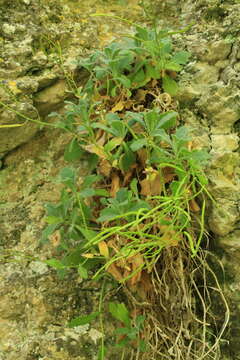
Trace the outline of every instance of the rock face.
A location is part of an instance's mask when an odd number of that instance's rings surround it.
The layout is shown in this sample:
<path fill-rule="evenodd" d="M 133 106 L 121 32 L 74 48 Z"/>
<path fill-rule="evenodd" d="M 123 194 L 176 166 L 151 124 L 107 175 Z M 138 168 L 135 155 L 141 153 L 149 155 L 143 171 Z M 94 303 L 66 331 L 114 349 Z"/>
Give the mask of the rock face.
<path fill-rule="evenodd" d="M 99 291 L 97 284 L 94 292 L 88 292 L 87 285 L 73 274 L 62 281 L 40 261 L 50 257 L 55 250 L 51 244 L 39 249 L 38 242 L 44 223 L 43 203 L 58 200 L 59 188 L 50 181 L 65 164 L 63 158 L 64 148 L 70 138 L 54 129 L 40 130 L 38 123 L 28 121 L 24 126 L 0 129 L 0 159 L 4 157 L 4 167 L 0 174 L 0 207 L 2 214 L 0 221 L 0 245 L 3 252 L 4 264 L 0 266 L 1 288 L 0 311 L 0 331 L 1 335 L 0 358 L 4 360 L 31 360 L 35 359 L 68 360 L 96 359 L 97 345 L 102 335 L 100 329 L 93 324 L 70 330 L 66 324 L 71 318 L 80 314 L 88 314 L 94 309 Z M 183 120 L 195 129 L 195 143 L 208 148 L 212 156 L 208 169 L 209 190 L 216 200 L 207 216 L 208 226 L 217 244 L 216 248 L 226 269 L 226 293 L 229 300 L 232 315 L 229 333 L 225 337 L 229 342 L 221 359 L 240 359 L 239 331 L 240 271 L 239 263 L 240 255 L 239 223 L 240 219 L 240 164 L 239 153 L 240 109 L 240 42 L 239 38 L 240 20 L 240 3 L 236 0 L 227 1 L 213 0 L 157 0 L 154 5 L 154 13 L 158 16 L 161 26 L 183 27 L 194 20 L 194 24 L 189 32 L 174 37 L 175 45 L 192 52 L 191 60 L 179 77 L 180 87 L 178 98 Z M 130 13 L 133 21 L 141 19 L 141 11 L 134 1 L 126 7 L 113 5 L 111 1 L 100 1 L 103 11 L 99 11 L 99 1 L 80 2 L 66 1 L 0 0 L 0 126 L 24 123 L 29 118 L 48 122 L 47 116 L 51 111 L 62 110 L 74 77 L 77 87 L 85 76 L 73 61 L 80 56 L 84 56 L 85 52 L 110 40 L 112 35 L 123 30 L 123 25 L 116 22 L 109 23 L 103 19 L 89 19 L 89 13 L 112 11 L 128 18 Z M 11 262 L 11 253 L 19 253 L 19 262 Z M 110 358 L 118 360 L 118 353 L 112 352 Z M 83 163 L 78 170 L 84 175 Z M 26 254 L 25 258 L 20 257 L 22 253 Z"/>

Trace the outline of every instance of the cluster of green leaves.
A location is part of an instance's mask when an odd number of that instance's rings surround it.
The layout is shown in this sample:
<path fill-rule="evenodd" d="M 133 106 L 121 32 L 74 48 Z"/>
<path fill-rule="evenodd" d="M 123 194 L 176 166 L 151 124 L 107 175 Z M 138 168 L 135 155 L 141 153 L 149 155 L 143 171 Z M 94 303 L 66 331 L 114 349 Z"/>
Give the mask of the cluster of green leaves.
<path fill-rule="evenodd" d="M 137 25 L 135 35 L 129 36 L 124 40 L 117 42 L 113 42 L 102 50 L 96 50 L 89 58 L 79 61 L 79 66 L 83 67 L 88 70 L 91 75 L 87 85 L 88 89 L 92 89 L 93 85 L 99 91 L 104 90 L 107 95 L 114 96 L 118 94 L 123 90 L 131 97 L 132 90 L 145 86 L 152 79 L 161 80 L 164 91 L 174 96 L 178 89 L 177 83 L 168 73 L 168 71 L 178 72 L 182 70 L 182 65 L 186 64 L 190 55 L 187 51 L 174 52 L 171 39 L 171 36 L 178 33 L 165 30 L 150 29 Z"/>
<path fill-rule="evenodd" d="M 126 346 L 130 344 L 134 341 L 137 341 L 137 347 L 142 351 L 146 351 L 146 345 L 144 341 L 140 337 L 140 335 L 143 330 L 143 325 L 146 318 L 142 315 L 137 315 L 135 320 L 131 319 L 129 312 L 124 303 L 116 303 L 110 302 L 109 306 L 109 310 L 112 315 L 116 320 L 120 321 L 124 325 L 115 330 L 115 334 L 123 338 L 117 342 L 117 346 L 120 347 Z"/>
<path fill-rule="evenodd" d="M 70 104 L 69 112 L 66 112 L 66 128 L 75 134 L 73 139 L 67 147 L 65 153 L 65 160 L 74 161 L 86 153 L 89 145 L 94 153 L 90 157 L 89 161 L 94 163 L 93 173 L 86 177 L 80 187 L 77 183 L 77 171 L 72 167 L 68 167 L 61 170 L 57 181 L 64 185 L 59 204 L 47 204 L 46 208 L 47 214 L 46 220 L 48 224 L 43 233 L 42 240 L 46 240 L 54 231 L 59 230 L 61 238 L 60 249 L 65 250 L 66 254 L 60 266 L 59 261 L 47 263 L 57 268 L 77 267 L 79 272 L 83 278 L 87 278 L 89 268 L 99 262 L 104 262 L 103 270 L 120 256 L 143 254 L 147 259 L 151 255 L 154 262 L 164 245 L 160 240 L 158 235 L 150 234 L 153 224 L 157 222 L 164 223 L 164 218 L 170 213 L 172 217 L 171 225 L 179 233 L 183 232 L 189 226 L 191 219 L 188 208 L 188 202 L 196 197 L 205 187 L 207 180 L 202 169 L 210 157 L 205 150 L 189 150 L 187 146 L 191 138 L 186 127 L 178 127 L 172 134 L 168 132 L 176 126 L 177 113 L 172 111 L 161 114 L 157 108 L 140 113 L 127 112 L 124 118 L 120 118 L 118 114 L 108 113 L 103 120 L 91 119 L 88 110 L 88 99 L 80 99 L 78 105 Z M 103 159 L 108 161 L 112 168 L 120 170 L 122 174 L 126 173 L 134 163 L 138 162 L 138 152 L 141 148 L 145 150 L 147 154 L 146 166 L 156 169 L 160 174 L 163 168 L 171 168 L 175 174 L 174 179 L 167 189 L 163 186 L 164 196 L 150 196 L 144 199 L 139 193 L 140 180 L 134 177 L 127 188 L 120 188 L 115 197 L 111 197 L 108 191 L 104 187 L 103 176 L 96 174 L 95 170 Z M 133 238 L 132 242 L 121 249 L 118 256 L 106 261 L 102 256 L 95 256 L 94 260 L 84 258 L 85 253 L 97 254 L 97 246 L 100 241 L 110 238 L 113 232 L 124 238 Z M 96 135 L 98 129 L 103 130 L 107 136 L 105 144 L 98 145 Z M 151 219 L 150 226 L 145 225 L 145 232 L 136 228 L 138 223 L 143 222 Z M 193 255 L 197 252 L 198 245 L 194 244 L 193 239 L 188 235 Z M 74 119 L 80 115 L 82 121 L 82 125 L 74 124 Z M 92 200 L 91 208 L 85 204 L 87 198 Z M 115 221 L 115 224 L 105 227 L 104 223 Z M 143 244 L 140 239 L 144 236 L 148 241 Z M 160 206 L 155 204 L 154 199 L 160 201 Z M 133 129 L 137 123 L 137 132 Z"/>

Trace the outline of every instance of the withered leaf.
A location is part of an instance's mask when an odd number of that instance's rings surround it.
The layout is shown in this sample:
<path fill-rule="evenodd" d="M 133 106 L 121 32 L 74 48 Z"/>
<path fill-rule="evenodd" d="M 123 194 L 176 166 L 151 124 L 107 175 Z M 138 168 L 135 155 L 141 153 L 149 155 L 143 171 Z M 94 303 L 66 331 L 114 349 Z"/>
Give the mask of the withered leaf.
<path fill-rule="evenodd" d="M 99 129 L 96 135 L 97 143 L 99 146 L 103 146 L 105 143 L 106 137 L 106 133 L 101 129 Z"/>
<path fill-rule="evenodd" d="M 118 267 L 117 267 L 115 263 L 113 263 L 109 265 L 107 269 L 107 273 L 108 271 L 117 281 L 121 281 L 123 278 L 122 274 Z"/>
<path fill-rule="evenodd" d="M 177 246 L 182 239 L 182 238 L 181 234 L 177 232 L 169 226 L 167 230 L 164 233 L 160 239 L 165 245 L 166 246 L 170 247 L 175 246 Z"/>
<path fill-rule="evenodd" d="M 136 101 L 140 102 L 144 102 L 145 100 L 146 95 L 148 92 L 147 90 L 139 89 L 138 89 L 135 96 Z"/>
<path fill-rule="evenodd" d="M 128 284 L 132 286 L 136 285 L 140 280 L 141 278 L 141 271 L 144 264 L 143 256 L 141 254 L 137 254 L 133 256 L 130 257 L 132 258 L 128 258 L 127 261 L 131 263 L 132 271 L 133 272 L 137 272 L 129 279 Z"/>
<path fill-rule="evenodd" d="M 119 177 L 115 172 L 112 177 L 112 181 L 111 186 L 110 195 L 113 197 L 115 197 L 116 194 L 120 188 L 120 179 Z"/>
<path fill-rule="evenodd" d="M 147 158 L 147 153 L 146 149 L 143 148 L 137 151 L 138 158 L 143 169 L 144 167 L 145 169 Z"/>
<path fill-rule="evenodd" d="M 107 245 L 105 241 L 102 241 L 98 243 L 98 246 L 100 254 L 106 258 L 110 257 L 109 256 L 109 250 Z"/>
<path fill-rule="evenodd" d="M 195 212 L 199 212 L 200 210 L 200 208 L 198 204 L 195 199 L 191 199 L 189 202 L 189 207 L 191 211 Z"/>
<path fill-rule="evenodd" d="M 102 147 L 98 146 L 94 144 L 90 144 L 90 145 L 83 146 L 84 149 L 88 152 L 93 153 L 97 155 L 101 158 L 105 159 L 106 157 L 106 155 Z"/>
<path fill-rule="evenodd" d="M 113 112 L 115 112 L 120 111 L 124 109 L 124 103 L 121 101 L 120 101 L 116 104 L 115 105 L 111 110 Z"/>
<path fill-rule="evenodd" d="M 152 170 L 152 171 L 148 173 L 146 178 L 140 182 L 141 188 L 141 195 L 147 196 L 151 196 L 160 195 L 162 190 L 161 177 L 157 170 Z"/>
<path fill-rule="evenodd" d="M 176 175 L 173 168 L 171 167 L 165 167 L 165 169 L 164 167 L 162 171 L 163 173 L 163 177 L 164 183 L 168 183 L 172 181 Z"/>
<path fill-rule="evenodd" d="M 111 166 L 111 165 L 108 160 L 104 159 L 103 158 L 100 162 L 99 167 L 99 172 L 103 175 L 107 177 L 109 177 L 111 172 L 112 167 Z"/>

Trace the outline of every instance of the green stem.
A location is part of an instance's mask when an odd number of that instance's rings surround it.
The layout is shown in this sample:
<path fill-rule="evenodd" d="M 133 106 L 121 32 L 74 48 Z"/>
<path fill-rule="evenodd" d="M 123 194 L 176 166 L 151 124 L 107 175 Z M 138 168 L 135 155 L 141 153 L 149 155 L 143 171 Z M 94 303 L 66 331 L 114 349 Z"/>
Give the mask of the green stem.
<path fill-rule="evenodd" d="M 0 101 L 0 105 L 1 105 L 9 110 L 13 112 L 19 116 L 23 118 L 28 121 L 30 121 L 36 123 L 40 125 L 48 126 L 56 128 L 55 124 L 54 124 L 43 122 L 42 121 L 30 118 L 14 109 L 4 103 Z M 39 119 L 39 114 L 38 117 Z"/>

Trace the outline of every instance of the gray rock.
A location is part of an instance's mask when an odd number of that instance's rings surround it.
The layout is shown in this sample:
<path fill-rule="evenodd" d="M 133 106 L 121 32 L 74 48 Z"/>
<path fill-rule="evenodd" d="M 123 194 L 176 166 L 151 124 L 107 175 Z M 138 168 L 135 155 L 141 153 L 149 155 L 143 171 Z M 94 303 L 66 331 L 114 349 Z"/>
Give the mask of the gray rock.
<path fill-rule="evenodd" d="M 226 135 L 213 135 L 211 136 L 212 146 L 213 150 L 217 152 L 232 151 L 234 151 L 238 149 L 239 145 L 239 136 L 236 134 L 230 134 Z"/>
<path fill-rule="evenodd" d="M 233 202 L 229 201 L 226 199 L 219 199 L 216 204 L 213 208 L 211 213 L 209 217 L 208 223 L 210 228 L 214 233 L 215 234 L 220 236 L 224 236 L 228 234 L 234 230 L 235 226 L 235 225 L 240 218 L 238 207 Z"/>

